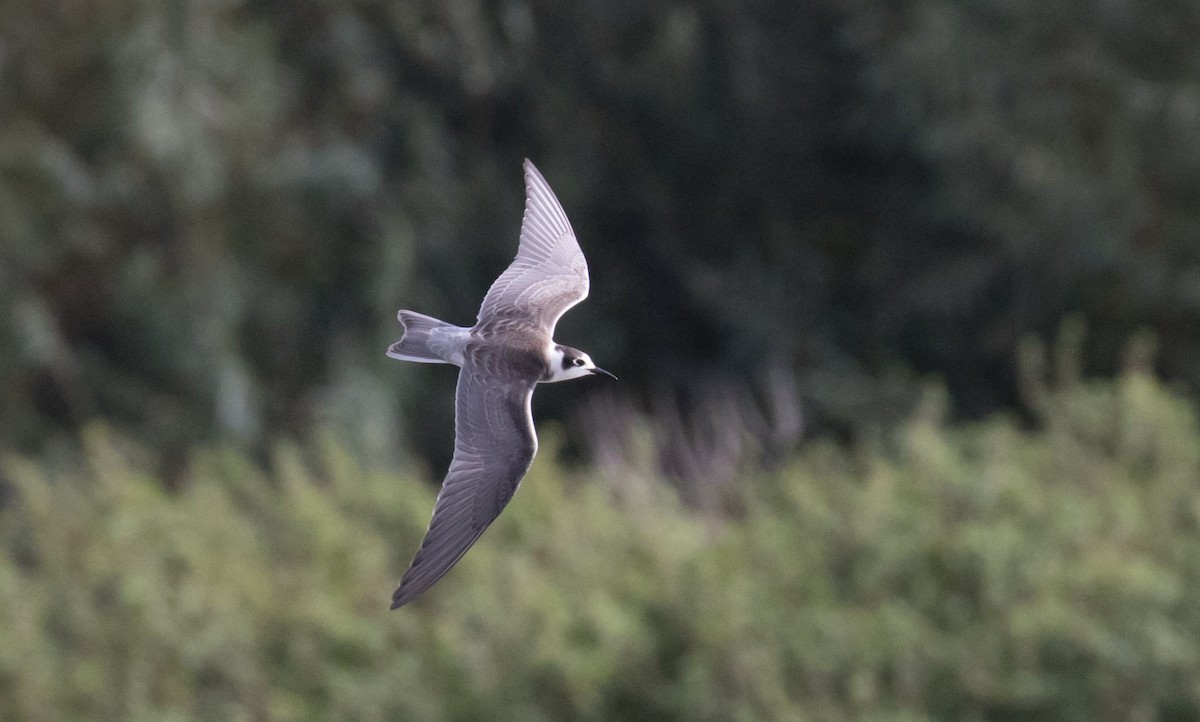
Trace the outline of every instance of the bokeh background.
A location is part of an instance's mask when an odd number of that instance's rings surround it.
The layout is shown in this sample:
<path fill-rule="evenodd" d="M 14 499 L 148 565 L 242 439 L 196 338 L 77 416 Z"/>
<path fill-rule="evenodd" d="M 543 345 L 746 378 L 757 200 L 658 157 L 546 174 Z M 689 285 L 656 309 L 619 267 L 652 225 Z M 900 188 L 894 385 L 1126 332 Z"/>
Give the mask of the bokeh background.
<path fill-rule="evenodd" d="M 0 719 L 1200 720 L 1200 64 L 1200 6 L 1192 0 L 841 0 L 676 2 L 147 0 L 9 0 L 0 6 Z M 557 336 L 622 377 L 545 387 L 535 401 L 543 451 L 512 506 L 451 575 L 415 606 L 387 614 L 388 594 L 419 542 L 451 444 L 453 370 L 386 360 L 400 306 L 470 325 L 486 288 L 516 252 L 525 156 L 535 160 L 566 208 L 592 268 L 592 298 L 562 319 Z"/>

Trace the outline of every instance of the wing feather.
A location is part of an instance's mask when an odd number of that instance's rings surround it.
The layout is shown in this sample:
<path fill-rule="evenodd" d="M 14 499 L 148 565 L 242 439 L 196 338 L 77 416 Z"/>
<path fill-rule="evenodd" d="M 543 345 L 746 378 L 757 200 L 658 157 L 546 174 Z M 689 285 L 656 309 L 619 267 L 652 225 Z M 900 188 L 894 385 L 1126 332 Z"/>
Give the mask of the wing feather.
<path fill-rule="evenodd" d="M 564 210 L 548 184 L 530 160 L 526 160 L 524 166 L 526 193 L 526 202 L 517 257 L 493 284 L 482 302 L 478 322 L 485 325 L 500 319 L 523 321 L 552 335 L 556 323 L 565 311 L 586 298 L 589 290 L 589 281 L 587 264 Z"/>
<path fill-rule="evenodd" d="M 434 584 L 452 568 L 507 505 L 536 454 L 537 444 L 530 406 L 534 383 L 501 381 L 483 374 L 468 364 L 460 373 L 456 391 L 456 436 L 454 456 L 438 497 L 429 527 L 418 551 L 393 596 L 392 609 L 410 602 Z"/>

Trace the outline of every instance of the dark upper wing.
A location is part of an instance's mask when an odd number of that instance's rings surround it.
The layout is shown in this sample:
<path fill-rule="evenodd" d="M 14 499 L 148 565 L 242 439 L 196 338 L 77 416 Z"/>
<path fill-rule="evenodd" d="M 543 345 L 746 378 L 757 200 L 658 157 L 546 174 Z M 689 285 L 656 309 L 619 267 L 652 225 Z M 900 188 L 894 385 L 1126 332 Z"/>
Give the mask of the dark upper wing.
<path fill-rule="evenodd" d="M 482 324 L 501 319 L 525 320 L 551 334 L 557 321 L 565 311 L 586 298 L 589 288 L 587 264 L 564 211 L 546 181 L 530 161 L 524 162 L 526 203 L 517 257 L 493 284 L 482 302 L 478 320 Z"/>
<path fill-rule="evenodd" d="M 452 568 L 508 503 L 536 454 L 537 444 L 530 406 L 534 383 L 506 382 L 484 375 L 467 364 L 460 373 L 456 393 L 456 435 L 453 459 L 438 496 L 430 525 L 419 549 L 393 596 L 392 610 L 411 601 L 435 583 Z"/>

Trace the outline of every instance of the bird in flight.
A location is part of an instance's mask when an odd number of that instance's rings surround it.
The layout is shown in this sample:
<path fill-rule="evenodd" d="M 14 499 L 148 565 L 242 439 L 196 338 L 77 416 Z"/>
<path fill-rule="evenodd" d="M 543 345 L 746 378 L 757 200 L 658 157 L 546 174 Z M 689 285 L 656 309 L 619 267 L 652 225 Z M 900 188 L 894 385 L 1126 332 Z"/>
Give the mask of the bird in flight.
<path fill-rule="evenodd" d="M 560 203 L 532 161 L 524 161 L 526 203 L 516 258 L 492 285 L 484 298 L 474 327 L 460 327 L 406 309 L 397 313 L 405 334 L 386 351 L 391 358 L 422 363 L 449 363 L 460 367 L 455 400 L 455 443 L 452 461 L 437 498 L 430 524 L 420 547 L 392 597 L 391 610 L 411 602 L 447 573 L 505 508 L 531 464 L 538 447 L 530 406 L 535 385 L 599 374 L 617 378 L 596 366 L 586 352 L 553 342 L 553 332 L 559 317 L 588 296 L 589 278 L 585 258 Z"/>

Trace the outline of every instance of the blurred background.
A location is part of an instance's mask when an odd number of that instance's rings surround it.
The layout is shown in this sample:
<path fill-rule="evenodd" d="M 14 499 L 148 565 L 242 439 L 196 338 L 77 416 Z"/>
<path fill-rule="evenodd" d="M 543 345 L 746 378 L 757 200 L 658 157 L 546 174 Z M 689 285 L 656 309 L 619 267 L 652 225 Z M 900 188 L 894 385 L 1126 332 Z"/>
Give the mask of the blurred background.
<path fill-rule="evenodd" d="M 712 2 L 133 0 L 8 0 L 0 15 L 0 719 L 741 719 L 1200 720 L 1200 712 L 1200 214 L 1200 6 L 1190 0 L 1047 0 Z M 523 202 L 521 160 L 533 159 L 559 195 L 591 264 L 592 292 L 555 334 L 622 378 L 543 388 L 535 401 L 543 452 L 511 508 L 427 601 L 388 615 L 388 595 L 419 541 L 452 443 L 452 370 L 386 360 L 402 306 L 469 326 L 486 289 L 515 253 Z"/>

